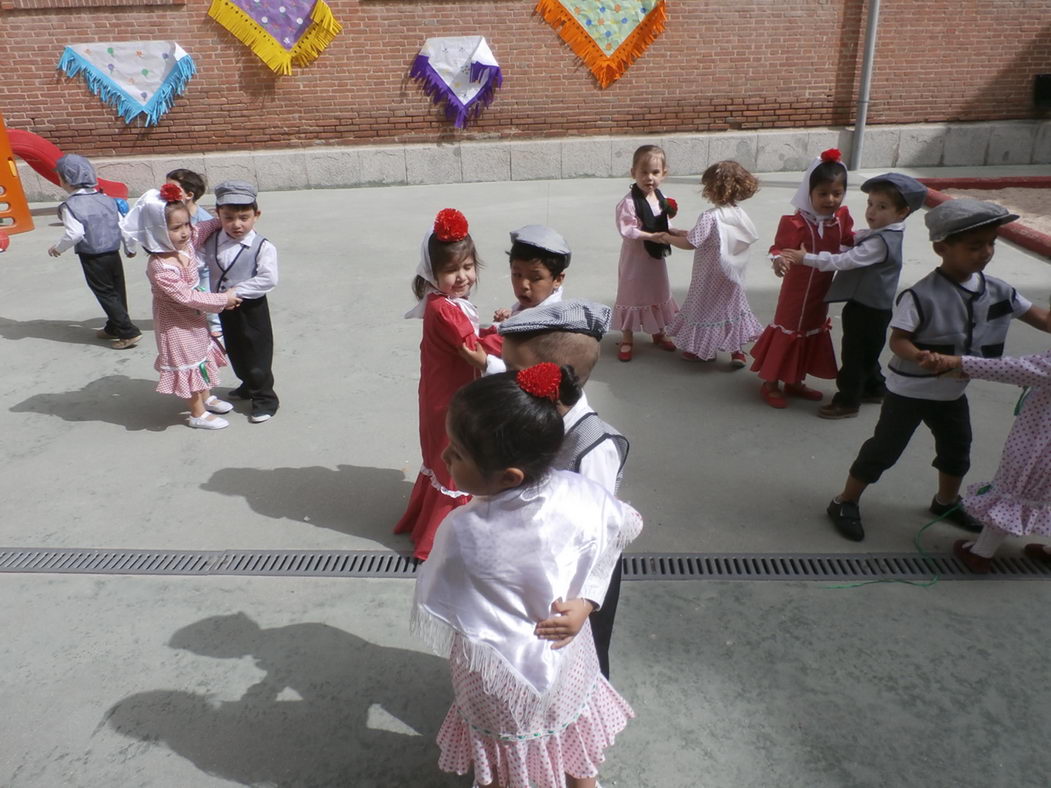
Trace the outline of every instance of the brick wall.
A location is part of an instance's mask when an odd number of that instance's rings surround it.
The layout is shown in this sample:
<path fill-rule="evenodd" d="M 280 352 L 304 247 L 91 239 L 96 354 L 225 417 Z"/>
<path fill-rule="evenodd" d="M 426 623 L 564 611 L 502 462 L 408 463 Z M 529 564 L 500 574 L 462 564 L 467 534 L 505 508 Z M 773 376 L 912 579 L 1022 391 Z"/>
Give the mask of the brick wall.
<path fill-rule="evenodd" d="M 9 126 L 35 131 L 65 149 L 100 155 L 471 139 L 511 139 L 582 135 L 636 135 L 713 130 L 842 125 L 852 122 L 865 24 L 863 0 L 668 0 L 669 28 L 618 82 L 601 91 L 585 68 L 525 0 L 328 0 L 345 29 L 315 64 L 278 78 L 234 38 L 206 15 L 209 0 L 150 0 L 150 5 L 123 0 L 101 7 L 90 0 L 1 0 L 0 11 L 1 110 Z M 1033 73 L 1051 72 L 1051 21 L 1046 0 L 884 0 L 869 122 L 874 124 L 1036 118 L 1031 98 Z M 54 70 L 63 46 L 68 43 L 174 38 L 194 57 L 200 72 L 157 128 L 127 127 L 77 79 L 68 79 Z M 492 106 L 466 131 L 453 130 L 406 73 L 426 36 L 485 34 L 504 71 L 505 82 Z"/>

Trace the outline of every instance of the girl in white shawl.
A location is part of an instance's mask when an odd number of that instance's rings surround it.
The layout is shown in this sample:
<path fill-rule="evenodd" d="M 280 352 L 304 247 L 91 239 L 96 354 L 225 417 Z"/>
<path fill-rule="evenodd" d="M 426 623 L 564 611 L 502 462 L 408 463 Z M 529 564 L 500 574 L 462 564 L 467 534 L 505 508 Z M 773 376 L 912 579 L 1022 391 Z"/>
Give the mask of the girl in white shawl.
<path fill-rule="evenodd" d="M 639 534 L 642 524 L 638 513 L 577 473 L 549 470 L 564 434 L 555 402 L 579 398 L 579 385 L 571 368 L 544 363 L 519 372 L 491 375 L 468 384 L 452 399 L 447 420 L 449 447 L 443 456 L 457 487 L 474 495 L 470 503 L 452 511 L 441 525 L 428 560 L 419 570 L 412 621 L 413 630 L 450 662 L 455 699 L 438 735 L 441 770 L 464 774 L 472 767 L 478 785 L 510 788 L 593 788 L 604 752 L 634 713 L 601 675 L 588 623 L 567 647 L 556 649 L 533 633 L 537 622 L 548 617 L 554 601 L 582 597 L 601 605 L 620 551 Z"/>

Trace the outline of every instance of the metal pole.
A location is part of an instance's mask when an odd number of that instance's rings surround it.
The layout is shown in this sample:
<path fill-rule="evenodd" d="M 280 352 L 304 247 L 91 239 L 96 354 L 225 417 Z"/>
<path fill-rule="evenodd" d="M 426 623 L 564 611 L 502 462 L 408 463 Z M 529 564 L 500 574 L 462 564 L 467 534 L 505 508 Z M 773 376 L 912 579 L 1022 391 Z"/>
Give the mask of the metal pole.
<path fill-rule="evenodd" d="M 866 35 L 861 77 L 856 115 L 855 128 L 849 166 L 849 170 L 857 170 L 860 166 L 862 156 L 864 135 L 866 125 L 872 74 L 874 62 L 874 55 L 878 29 L 880 0 L 869 0 L 869 10 L 866 31 Z"/>

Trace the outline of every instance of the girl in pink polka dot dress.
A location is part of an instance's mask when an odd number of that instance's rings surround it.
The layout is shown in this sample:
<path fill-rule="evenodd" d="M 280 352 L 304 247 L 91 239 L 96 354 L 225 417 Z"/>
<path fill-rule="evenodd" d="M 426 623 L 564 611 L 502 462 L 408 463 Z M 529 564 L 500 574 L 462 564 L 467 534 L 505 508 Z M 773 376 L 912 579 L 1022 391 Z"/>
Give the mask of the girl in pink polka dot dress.
<path fill-rule="evenodd" d="M 548 617 L 555 601 L 582 597 L 601 605 L 621 550 L 642 531 L 639 513 L 578 473 L 550 469 L 564 433 L 555 402 L 574 403 L 582 392 L 572 368 L 545 363 L 520 371 L 487 376 L 462 387 L 450 404 L 447 421 L 449 444 L 443 458 L 457 487 L 473 495 L 471 502 L 450 512 L 438 532 L 430 556 L 419 570 L 411 628 L 450 663 L 454 700 L 438 734 L 440 770 L 473 775 L 477 785 L 508 788 L 594 788 L 605 751 L 635 713 L 600 673 L 589 623 L 562 649 L 536 637 L 536 623 Z"/>
<path fill-rule="evenodd" d="M 965 510 L 984 526 L 976 541 L 958 540 L 953 551 L 973 572 L 986 573 L 998 547 L 1009 534 L 1023 536 L 1033 533 L 1051 537 L 1051 349 L 1042 353 L 1016 358 L 992 358 L 941 356 L 938 369 L 960 369 L 969 378 L 990 380 L 1027 387 L 1002 453 L 1000 464 L 992 482 L 970 485 L 963 501 Z M 1042 562 L 1051 563 L 1051 554 L 1043 544 L 1030 544 L 1025 547 L 1025 555 Z M 1051 331 L 1051 315 L 1046 330 Z"/>

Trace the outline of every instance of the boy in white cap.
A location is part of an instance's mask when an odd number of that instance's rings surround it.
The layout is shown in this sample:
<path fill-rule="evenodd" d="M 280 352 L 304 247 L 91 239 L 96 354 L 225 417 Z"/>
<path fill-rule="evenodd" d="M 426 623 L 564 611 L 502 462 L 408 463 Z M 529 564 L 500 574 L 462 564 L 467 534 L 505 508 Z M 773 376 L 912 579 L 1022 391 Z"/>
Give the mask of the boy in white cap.
<path fill-rule="evenodd" d="M 218 218 L 202 222 L 195 226 L 195 246 L 200 259 L 209 266 L 211 292 L 235 291 L 242 301 L 238 309 L 220 314 L 224 342 L 231 365 L 242 384 L 230 392 L 230 396 L 251 401 L 250 422 L 260 423 L 270 420 L 278 409 L 279 401 L 274 389 L 272 363 L 274 342 L 267 295 L 278 283 L 278 259 L 275 245 L 254 231 L 260 213 L 255 186 L 247 182 L 231 180 L 218 184 L 215 189 Z"/>
<path fill-rule="evenodd" d="M 1019 218 L 998 205 L 967 198 L 950 200 L 928 212 L 925 219 L 934 251 L 942 260 L 937 269 L 900 294 L 892 317 L 890 347 L 895 356 L 888 366 L 887 391 L 873 437 L 864 443 L 852 466 L 844 489 L 826 509 L 838 533 L 856 542 L 864 538 L 858 502 L 864 490 L 897 461 L 921 421 L 926 424 L 935 437 L 936 455 L 933 465 L 938 471 L 938 489 L 928 511 L 974 533 L 982 528 L 960 505 L 959 489 L 970 464 L 971 429 L 965 379 L 944 377 L 924 366 L 934 354 L 1000 357 L 1011 319 L 1018 318 L 1038 329 L 1047 331 L 1048 311 L 1034 305 L 1001 280 L 983 275 L 983 270 L 992 259 L 999 226 Z"/>
<path fill-rule="evenodd" d="M 513 315 L 544 303 L 555 303 L 562 299 L 562 287 L 571 257 L 571 250 L 563 237 L 552 228 L 540 225 L 526 225 L 510 233 L 512 245 L 509 254 L 511 280 L 516 302 L 511 308 L 498 310 L 494 315 L 494 322 L 500 322 Z"/>
<path fill-rule="evenodd" d="M 80 260 L 86 281 L 107 316 L 106 324 L 95 333 L 98 338 L 112 340 L 111 348 L 124 349 L 134 347 L 141 339 L 141 332 L 129 318 L 124 272 L 120 251 L 122 236 L 119 224 L 120 216 L 115 200 L 97 189 L 97 178 L 93 167 L 87 159 L 73 153 L 60 158 L 56 164 L 59 184 L 70 196 L 59 205 L 58 214 L 64 226 L 63 236 L 48 251 L 51 257 L 57 257 L 72 246 Z M 128 251 L 128 257 L 135 253 Z"/>

